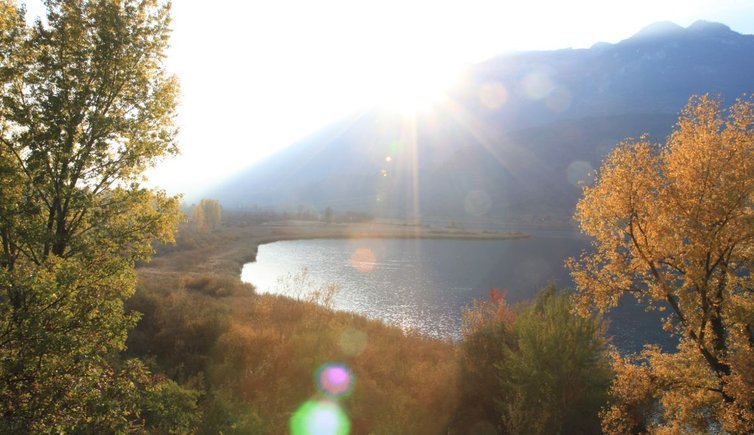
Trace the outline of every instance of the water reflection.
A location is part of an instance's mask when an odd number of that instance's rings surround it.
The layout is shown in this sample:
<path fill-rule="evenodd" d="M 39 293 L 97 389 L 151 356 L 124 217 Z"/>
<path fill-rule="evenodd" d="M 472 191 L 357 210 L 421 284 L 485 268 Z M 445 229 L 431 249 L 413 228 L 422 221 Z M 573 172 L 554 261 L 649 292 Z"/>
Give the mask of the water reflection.
<path fill-rule="evenodd" d="M 334 308 L 358 313 L 439 338 L 460 338 L 462 309 L 475 299 L 486 298 L 491 287 L 506 289 L 510 303 L 532 298 L 538 290 L 551 283 L 561 288 L 573 286 L 563 263 L 566 257 L 575 256 L 588 247 L 588 240 L 568 232 L 539 233 L 528 239 L 496 240 L 389 240 L 381 239 L 284 241 L 259 246 L 257 262 L 244 265 L 242 279 L 255 285 L 260 292 L 280 293 L 296 297 L 308 291 L 289 285 L 281 285 L 281 277 L 289 276 L 304 268 L 308 269 L 308 282 L 300 285 L 316 288 L 336 283 L 341 289 L 334 299 Z M 623 350 L 637 351 L 644 342 L 664 344 L 670 343 L 660 326 L 658 313 L 647 313 L 630 304 L 615 311 L 609 333 L 615 336 L 615 343 Z"/>

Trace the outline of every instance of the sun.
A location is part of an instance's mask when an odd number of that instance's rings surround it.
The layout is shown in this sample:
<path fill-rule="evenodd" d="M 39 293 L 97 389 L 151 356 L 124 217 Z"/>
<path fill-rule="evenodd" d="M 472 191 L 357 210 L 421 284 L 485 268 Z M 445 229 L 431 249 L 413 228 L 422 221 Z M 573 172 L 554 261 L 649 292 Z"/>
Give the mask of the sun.
<path fill-rule="evenodd" d="M 440 62 L 419 62 L 415 60 L 411 62 L 397 62 L 387 66 L 377 77 L 377 86 L 375 86 L 375 100 L 379 106 L 388 110 L 406 115 L 410 115 L 427 110 L 440 103 L 447 97 L 447 93 L 458 80 L 460 73 L 460 67 L 452 64 Z"/>

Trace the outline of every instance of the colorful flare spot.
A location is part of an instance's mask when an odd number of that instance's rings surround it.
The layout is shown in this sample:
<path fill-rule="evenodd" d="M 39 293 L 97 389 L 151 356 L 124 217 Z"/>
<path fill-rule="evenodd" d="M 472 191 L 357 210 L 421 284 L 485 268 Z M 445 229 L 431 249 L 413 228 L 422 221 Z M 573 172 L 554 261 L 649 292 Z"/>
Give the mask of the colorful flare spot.
<path fill-rule="evenodd" d="M 360 272 L 365 273 L 371 272 L 374 268 L 376 262 L 376 258 L 374 254 L 370 249 L 366 248 L 357 248 L 354 252 L 351 258 L 351 263 L 354 268 Z"/>
<path fill-rule="evenodd" d="M 522 87 L 526 95 L 530 98 L 536 100 L 540 100 L 548 96 L 549 93 L 553 90 L 554 86 L 548 75 L 539 72 L 535 72 L 527 75 L 522 82 Z"/>
<path fill-rule="evenodd" d="M 353 384 L 352 376 L 349 371 L 345 366 L 337 364 L 326 364 L 319 369 L 316 373 L 315 381 L 320 391 L 321 392 L 333 398 L 337 398 L 342 397 L 351 392 Z"/>
<path fill-rule="evenodd" d="M 496 82 L 486 83 L 480 87 L 479 95 L 480 103 L 488 109 L 493 110 L 497 109 L 504 105 L 508 97 L 507 89 L 502 85 Z"/>
<path fill-rule="evenodd" d="M 561 87 L 557 87 L 546 97 L 545 104 L 551 111 L 558 112 L 562 112 L 566 110 L 570 106 L 571 102 L 571 95 L 569 91 Z"/>
<path fill-rule="evenodd" d="M 392 155 L 396 155 L 399 151 L 401 149 L 401 145 L 400 142 L 396 141 L 394 141 L 390 143 L 388 147 L 390 152 Z"/>
<path fill-rule="evenodd" d="M 341 335 L 339 341 L 339 345 L 343 353 L 349 356 L 359 356 L 366 348 L 368 339 L 367 334 L 359 330 L 351 328 L 347 328 Z"/>
<path fill-rule="evenodd" d="M 464 207 L 466 212 L 474 216 L 479 217 L 486 215 L 491 208 L 492 204 L 491 198 L 489 196 L 486 192 L 479 190 L 475 190 L 468 193 L 464 199 Z"/>
<path fill-rule="evenodd" d="M 566 171 L 566 177 L 568 182 L 573 185 L 579 187 L 592 185 L 595 177 L 595 172 L 592 166 L 588 162 L 580 161 L 575 161 L 569 165 Z"/>
<path fill-rule="evenodd" d="M 318 401 L 313 400 L 305 403 L 292 415 L 290 422 L 290 430 L 292 435 L 347 435 L 350 431 L 350 422 L 347 416 L 337 403 L 328 400 Z"/>

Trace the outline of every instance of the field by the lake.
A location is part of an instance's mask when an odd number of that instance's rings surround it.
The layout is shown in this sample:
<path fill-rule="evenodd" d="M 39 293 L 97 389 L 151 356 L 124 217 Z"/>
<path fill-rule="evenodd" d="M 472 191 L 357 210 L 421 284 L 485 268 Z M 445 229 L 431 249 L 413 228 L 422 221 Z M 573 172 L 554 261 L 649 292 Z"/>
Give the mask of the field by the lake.
<path fill-rule="evenodd" d="M 290 414 L 309 399 L 321 395 L 312 381 L 315 372 L 326 363 L 346 363 L 355 379 L 353 393 L 342 402 L 352 424 L 353 433 L 440 433 L 453 425 L 461 433 L 478 422 L 463 417 L 459 401 L 461 396 L 459 350 L 452 342 L 440 340 L 346 312 L 336 312 L 317 304 L 320 300 L 299 300 L 268 294 L 257 294 L 253 286 L 240 282 L 241 265 L 255 259 L 258 244 L 279 240 L 319 238 L 394 238 L 501 239 L 526 237 L 522 233 L 425 227 L 418 225 L 386 223 L 326 224 L 315 222 L 287 222 L 258 223 L 233 219 L 215 231 L 198 231 L 187 225 L 178 233 L 176 246 L 163 246 L 154 260 L 138 269 L 139 283 L 137 292 L 127 307 L 145 314 L 128 340 L 129 354 L 150 358 L 157 368 L 183 384 L 192 385 L 203 392 L 207 428 L 223 428 L 223 418 L 247 424 L 262 433 L 281 433 L 286 431 Z"/>

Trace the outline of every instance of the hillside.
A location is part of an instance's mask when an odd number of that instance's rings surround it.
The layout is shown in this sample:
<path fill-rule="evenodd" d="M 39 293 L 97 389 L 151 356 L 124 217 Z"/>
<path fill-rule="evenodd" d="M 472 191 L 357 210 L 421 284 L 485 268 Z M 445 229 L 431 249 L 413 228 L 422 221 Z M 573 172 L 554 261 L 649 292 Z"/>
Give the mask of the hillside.
<path fill-rule="evenodd" d="M 446 101 L 412 118 L 374 108 L 336 122 L 209 189 L 204 195 L 219 198 L 227 208 L 260 207 L 293 210 L 301 208 L 363 211 L 386 217 L 444 217 L 457 219 L 497 221 L 568 220 L 580 192 L 579 183 L 588 182 L 590 173 L 619 140 L 648 133 L 659 142 L 671 131 L 677 114 L 692 94 L 711 93 L 730 99 L 754 89 L 754 77 L 747 73 L 754 68 L 754 36 L 738 34 L 721 24 L 700 21 L 684 29 L 671 23 L 657 23 L 616 44 L 599 43 L 590 48 L 508 54 L 473 66 Z"/>

